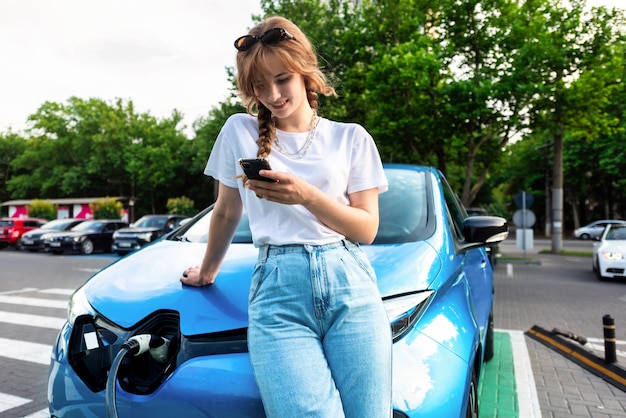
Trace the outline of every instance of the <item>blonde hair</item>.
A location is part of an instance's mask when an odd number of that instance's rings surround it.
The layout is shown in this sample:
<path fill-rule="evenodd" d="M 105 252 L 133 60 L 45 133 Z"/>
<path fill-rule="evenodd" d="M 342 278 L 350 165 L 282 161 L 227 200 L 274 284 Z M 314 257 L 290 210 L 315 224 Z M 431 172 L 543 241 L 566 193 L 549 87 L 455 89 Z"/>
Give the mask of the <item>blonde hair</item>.
<path fill-rule="evenodd" d="M 333 87 L 329 85 L 326 77 L 318 66 L 318 59 L 313 47 L 309 40 L 299 27 L 289 20 L 279 16 L 274 16 L 266 19 L 252 28 L 247 34 L 261 37 L 268 29 L 283 28 L 292 35 L 295 39 L 286 38 L 274 44 L 265 44 L 259 41 L 247 50 L 238 52 L 236 59 L 238 73 L 237 78 L 237 85 L 243 104 L 249 113 L 254 115 L 256 110 L 259 128 L 258 149 L 257 156 L 265 157 L 270 154 L 275 134 L 275 127 L 272 121 L 272 113 L 258 99 L 254 92 L 253 83 L 257 73 L 268 67 L 268 62 L 276 62 L 285 67 L 287 71 L 299 74 L 303 76 L 309 104 L 316 112 L 318 108 L 318 93 L 328 96 L 336 94 Z"/>

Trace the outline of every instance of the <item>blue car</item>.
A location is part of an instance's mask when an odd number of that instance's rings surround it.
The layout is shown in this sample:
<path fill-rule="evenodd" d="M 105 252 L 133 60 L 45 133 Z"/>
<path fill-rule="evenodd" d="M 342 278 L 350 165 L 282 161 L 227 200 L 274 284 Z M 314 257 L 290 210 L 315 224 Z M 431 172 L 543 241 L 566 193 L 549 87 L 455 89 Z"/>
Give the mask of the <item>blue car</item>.
<path fill-rule="evenodd" d="M 51 417 L 244 417 L 265 417 L 247 352 L 247 304 L 250 279 L 257 256 L 244 215 L 215 285 L 201 288 L 183 286 L 178 279 L 186 267 L 199 264 L 204 254 L 211 213 L 211 206 L 173 233 L 118 261 L 93 276 L 71 297 L 67 322 L 61 330 L 53 350 L 49 376 L 48 399 Z M 375 269 L 393 333 L 393 417 L 474 417 L 478 415 L 477 387 L 482 365 L 493 353 L 493 271 L 484 247 L 501 241 L 509 234 L 505 219 L 488 216 L 469 216 L 441 173 L 432 167 L 388 164 L 385 168 L 390 184 L 389 191 L 380 196 L 380 226 L 375 243 L 363 247 Z"/>

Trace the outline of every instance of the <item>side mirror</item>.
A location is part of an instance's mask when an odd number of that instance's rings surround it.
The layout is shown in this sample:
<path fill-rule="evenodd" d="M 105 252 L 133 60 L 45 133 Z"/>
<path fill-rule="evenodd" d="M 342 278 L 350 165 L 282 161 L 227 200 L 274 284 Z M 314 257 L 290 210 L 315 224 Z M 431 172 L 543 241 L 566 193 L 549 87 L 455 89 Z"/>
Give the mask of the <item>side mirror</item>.
<path fill-rule="evenodd" d="M 508 237 L 508 223 L 504 218 L 492 216 L 473 216 L 465 219 L 463 223 L 463 231 L 467 244 L 495 244 L 500 242 Z"/>

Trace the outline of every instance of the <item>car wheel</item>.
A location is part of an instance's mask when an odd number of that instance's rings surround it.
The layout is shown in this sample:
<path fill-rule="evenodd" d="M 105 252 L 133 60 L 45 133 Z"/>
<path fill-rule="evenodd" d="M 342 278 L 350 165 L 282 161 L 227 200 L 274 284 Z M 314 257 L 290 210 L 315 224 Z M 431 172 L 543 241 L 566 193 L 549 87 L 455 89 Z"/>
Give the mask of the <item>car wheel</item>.
<path fill-rule="evenodd" d="M 83 243 L 81 245 L 81 253 L 84 254 L 88 255 L 93 253 L 94 249 L 93 243 L 91 240 L 87 239 L 83 241 Z"/>
<path fill-rule="evenodd" d="M 489 315 L 488 327 L 486 333 L 485 345 L 484 356 L 484 361 L 489 361 L 493 358 L 494 354 L 494 328 L 493 311 Z"/>
<path fill-rule="evenodd" d="M 466 413 L 466 418 L 479 418 L 478 390 L 478 383 L 475 369 L 472 372 L 472 377 L 469 390 Z"/>
<path fill-rule="evenodd" d="M 590 239 L 590 235 L 586 233 L 583 233 L 580 237 L 580 239 L 584 240 L 588 240 Z"/>

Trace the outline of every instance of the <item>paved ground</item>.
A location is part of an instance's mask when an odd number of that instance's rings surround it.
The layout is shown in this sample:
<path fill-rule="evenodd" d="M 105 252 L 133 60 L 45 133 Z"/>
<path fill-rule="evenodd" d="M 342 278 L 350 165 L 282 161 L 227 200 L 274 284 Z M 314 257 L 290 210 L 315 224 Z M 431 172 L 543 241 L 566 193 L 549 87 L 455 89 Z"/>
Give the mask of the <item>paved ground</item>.
<path fill-rule="evenodd" d="M 602 316 L 608 314 L 614 316 L 617 330 L 618 350 L 625 350 L 623 344 L 626 339 L 626 283 L 599 283 L 591 273 L 591 259 L 587 257 L 545 254 L 541 251 L 550 248 L 550 241 L 545 241 L 524 252 L 517 248 L 514 238 L 510 238 L 499 247 L 503 257 L 497 262 L 495 280 L 495 328 L 502 330 L 512 330 L 516 336 L 536 325 L 548 330 L 556 328 L 588 337 L 590 341 L 584 348 L 604 359 Z M 626 417 L 626 393 L 578 365 L 559 353 L 529 337 L 523 336 L 528 351 L 536 393 L 540 411 L 518 405 L 519 416 L 560 418 L 571 417 Z M 503 408 L 501 413 L 494 409 L 483 410 L 480 417 L 514 417 L 509 408 Z M 626 366 L 626 358 L 618 351 L 618 366 Z M 567 245 L 578 246 L 580 242 L 564 240 L 564 249 L 569 249 Z M 506 360 L 501 367 L 511 367 Z M 508 382 L 503 382 L 505 395 Z M 515 388 L 519 392 L 529 388 Z"/>

